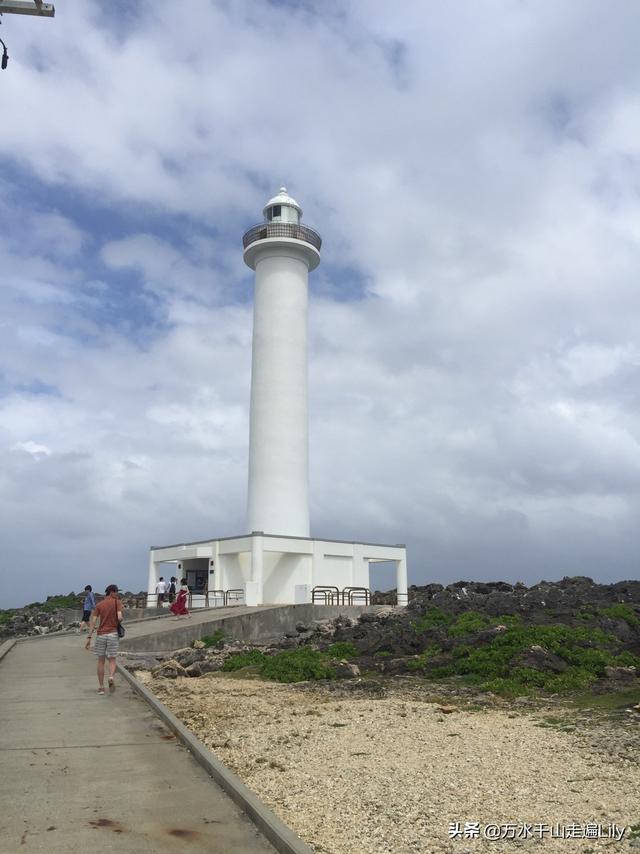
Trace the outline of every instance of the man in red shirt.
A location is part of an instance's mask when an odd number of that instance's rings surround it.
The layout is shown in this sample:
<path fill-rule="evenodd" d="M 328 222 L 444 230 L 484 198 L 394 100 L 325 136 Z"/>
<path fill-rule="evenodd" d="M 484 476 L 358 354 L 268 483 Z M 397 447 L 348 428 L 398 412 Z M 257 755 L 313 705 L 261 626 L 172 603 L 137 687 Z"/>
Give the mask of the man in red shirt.
<path fill-rule="evenodd" d="M 116 584 L 110 584 L 105 591 L 106 596 L 93 610 L 90 617 L 89 632 L 85 647 L 89 649 L 96 621 L 99 616 L 100 621 L 94 646 L 94 651 L 97 657 L 97 674 L 99 685 L 98 694 L 104 695 L 105 658 L 109 658 L 109 672 L 108 685 L 111 692 L 115 691 L 114 677 L 116 669 L 116 659 L 119 639 L 117 629 L 118 624 L 122 619 L 123 604 L 118 598 L 118 589 Z"/>

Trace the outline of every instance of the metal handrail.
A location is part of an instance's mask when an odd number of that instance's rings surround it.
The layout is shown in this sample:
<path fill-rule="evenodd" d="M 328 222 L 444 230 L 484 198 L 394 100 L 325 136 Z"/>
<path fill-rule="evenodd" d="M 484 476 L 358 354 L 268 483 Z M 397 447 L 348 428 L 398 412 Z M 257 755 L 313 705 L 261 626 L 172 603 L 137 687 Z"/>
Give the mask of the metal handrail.
<path fill-rule="evenodd" d="M 265 239 L 281 237 L 300 240 L 309 243 L 319 251 L 322 244 L 322 239 L 316 231 L 304 225 L 293 223 L 262 223 L 251 228 L 243 235 L 243 248 L 245 249 L 254 242 Z"/>
<path fill-rule="evenodd" d="M 364 599 L 365 605 L 370 605 L 371 593 L 370 589 L 363 587 L 347 586 L 342 591 L 342 605 L 346 604 L 353 605 L 355 599 Z"/>
<path fill-rule="evenodd" d="M 324 605 L 340 605 L 340 592 L 338 587 L 332 586 L 319 586 L 314 587 L 312 590 L 312 604 L 316 603 L 316 599 L 323 600 Z"/>
<path fill-rule="evenodd" d="M 214 603 L 213 607 L 217 607 L 216 602 L 217 599 L 222 599 L 223 603 L 226 604 L 226 595 L 224 590 L 220 589 L 208 590 L 208 596 L 213 598 Z"/>
<path fill-rule="evenodd" d="M 239 588 L 237 589 L 228 589 L 225 593 L 225 606 L 227 606 L 231 600 L 237 601 L 244 598 L 244 589 Z"/>

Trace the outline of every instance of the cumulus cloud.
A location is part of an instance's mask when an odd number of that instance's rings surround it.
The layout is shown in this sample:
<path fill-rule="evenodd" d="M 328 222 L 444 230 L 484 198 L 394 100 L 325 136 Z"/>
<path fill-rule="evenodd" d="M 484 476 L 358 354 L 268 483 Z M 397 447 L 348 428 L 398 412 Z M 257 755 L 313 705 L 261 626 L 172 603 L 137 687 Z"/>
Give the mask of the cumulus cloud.
<path fill-rule="evenodd" d="M 242 265 L 240 235 L 261 217 L 263 203 L 284 181 L 303 205 L 306 221 L 323 234 L 323 262 L 312 278 L 310 329 L 312 524 L 317 536 L 408 543 L 411 581 L 488 577 L 530 581 L 580 572 L 605 580 L 635 575 L 640 484 L 639 195 L 640 61 L 635 40 L 640 12 L 632 0 L 606 8 L 594 1 L 544 8 L 531 0 L 458 6 L 384 3 L 193 2 L 183 16 L 166 0 L 110 6 L 75 0 L 47 21 L 13 17 L 4 22 L 13 60 L 2 78 L 5 121 L 0 139 L 1 239 L 0 501 L 5 574 L 19 573 L 19 590 L 3 584 L 1 606 L 92 583 L 144 587 L 147 546 L 244 532 L 251 326 L 251 273 Z"/>

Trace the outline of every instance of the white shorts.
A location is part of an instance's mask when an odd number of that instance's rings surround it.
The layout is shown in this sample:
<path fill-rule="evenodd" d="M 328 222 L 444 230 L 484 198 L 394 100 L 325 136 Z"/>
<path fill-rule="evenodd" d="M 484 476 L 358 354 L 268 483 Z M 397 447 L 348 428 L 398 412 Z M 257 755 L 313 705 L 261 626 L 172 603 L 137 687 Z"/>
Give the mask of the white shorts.
<path fill-rule="evenodd" d="M 118 652 L 119 639 L 117 632 L 108 634 L 98 635 L 97 634 L 94 646 L 94 654 L 101 657 L 115 658 Z"/>

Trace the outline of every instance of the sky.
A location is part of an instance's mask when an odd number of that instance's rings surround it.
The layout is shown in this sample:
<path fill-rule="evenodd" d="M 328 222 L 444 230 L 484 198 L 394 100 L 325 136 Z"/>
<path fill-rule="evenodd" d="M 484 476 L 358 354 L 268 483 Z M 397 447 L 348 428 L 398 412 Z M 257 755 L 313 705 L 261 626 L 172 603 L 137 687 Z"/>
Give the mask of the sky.
<path fill-rule="evenodd" d="M 640 487 L 640 9 L 637 1 L 476 0 L 472 3 L 359 0 L 193 0 L 179 7 L 168 0 L 58 0 L 54 20 L 4 15 L 0 29 L 11 59 L 0 75 L 0 476 L 1 608 L 112 582 L 137 592 L 146 586 L 149 547 L 245 533 L 253 273 L 242 263 L 242 233 L 262 219 L 262 207 L 283 183 L 304 209 L 303 221 L 323 236 L 322 264 L 310 277 L 310 442 L 312 535 L 334 539 L 407 544 L 410 584 L 478 579 L 535 582 L 580 574 L 605 582 L 638 577 Z M 372 587 L 393 586 L 393 577 L 373 572 Z"/>

